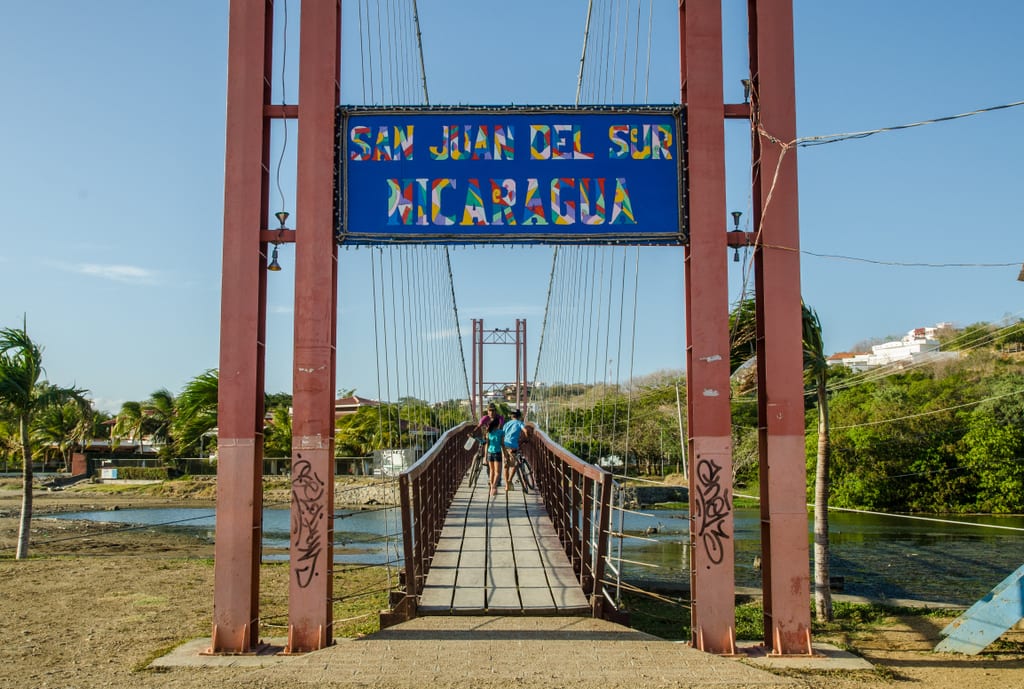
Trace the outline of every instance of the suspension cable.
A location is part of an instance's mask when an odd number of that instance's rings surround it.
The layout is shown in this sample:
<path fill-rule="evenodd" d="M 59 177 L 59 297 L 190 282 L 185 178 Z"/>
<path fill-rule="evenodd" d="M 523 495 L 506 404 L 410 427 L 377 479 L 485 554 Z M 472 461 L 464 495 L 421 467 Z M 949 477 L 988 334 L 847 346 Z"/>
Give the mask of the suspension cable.
<path fill-rule="evenodd" d="M 584 31 L 583 44 L 578 77 L 575 101 L 575 105 L 579 106 L 585 66 L 591 19 L 593 7 L 593 0 L 588 0 L 588 5 Z"/>

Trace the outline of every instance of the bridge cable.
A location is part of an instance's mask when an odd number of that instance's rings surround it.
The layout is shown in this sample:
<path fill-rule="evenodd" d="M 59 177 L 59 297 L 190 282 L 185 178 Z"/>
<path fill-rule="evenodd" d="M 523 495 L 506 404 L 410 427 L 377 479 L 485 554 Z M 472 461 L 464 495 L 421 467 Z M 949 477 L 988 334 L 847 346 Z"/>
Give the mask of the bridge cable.
<path fill-rule="evenodd" d="M 364 34 L 363 7 L 364 0 L 357 0 L 358 21 L 360 53 L 360 69 L 362 102 L 367 104 L 366 93 L 366 80 L 367 74 L 369 71 L 371 82 L 371 101 L 373 97 L 372 72 L 372 66 L 367 64 L 368 51 Z"/>
<path fill-rule="evenodd" d="M 649 103 L 650 70 L 651 64 L 651 52 L 653 32 L 653 0 L 649 0 L 649 17 L 647 33 L 646 65 L 644 83 L 645 83 L 644 98 L 644 103 Z"/>
<path fill-rule="evenodd" d="M 555 246 L 553 250 L 547 290 L 535 362 L 533 380 L 530 388 L 536 391 L 541 373 L 541 362 L 545 352 L 544 345 L 547 332 L 555 273 L 560 246 Z M 551 434 L 545 418 L 545 422 L 541 424 L 535 420 L 545 432 Z M 548 405 L 550 396 L 550 386 L 544 395 L 545 407 Z M 526 411 L 529 418 L 530 412 L 529 407 Z"/>
<path fill-rule="evenodd" d="M 421 30 L 420 25 L 418 10 L 417 0 L 412 0 L 414 21 L 416 34 L 416 40 L 418 49 L 420 68 L 420 73 L 422 81 L 424 105 L 430 105 L 424 59 Z"/>
<path fill-rule="evenodd" d="M 459 355 L 461 360 L 461 364 L 460 368 L 463 374 L 465 391 L 468 399 L 470 399 L 470 386 L 467 371 L 460 324 L 458 316 L 457 302 L 454 289 L 454 278 L 453 280 L 449 248 L 445 246 L 444 251 L 447 267 L 448 282 L 450 288 L 452 311 L 454 318 L 454 326 L 456 331 Z"/>
<path fill-rule="evenodd" d="M 587 48 L 589 36 L 590 25 L 593 7 L 593 0 L 588 0 L 588 4 L 584 32 L 582 52 L 580 62 L 575 100 L 575 105 L 578 107 L 580 103 L 580 98 L 587 52 Z"/>

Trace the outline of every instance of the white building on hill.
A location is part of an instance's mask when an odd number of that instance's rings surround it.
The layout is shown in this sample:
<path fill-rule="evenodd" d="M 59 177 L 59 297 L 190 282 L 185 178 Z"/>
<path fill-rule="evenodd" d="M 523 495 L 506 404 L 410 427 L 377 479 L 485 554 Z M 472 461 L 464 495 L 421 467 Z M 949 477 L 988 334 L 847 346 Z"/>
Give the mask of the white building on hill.
<path fill-rule="evenodd" d="M 957 352 L 945 352 L 939 350 L 939 342 L 936 336 L 940 329 L 951 327 L 951 323 L 943 322 L 931 327 L 917 328 L 909 331 L 901 340 L 887 342 L 873 346 L 871 352 L 856 353 L 842 352 L 834 354 L 828 358 L 829 365 L 844 365 L 857 372 L 864 371 L 882 366 L 896 365 L 900 366 L 938 360 L 955 359 L 959 356 Z"/>

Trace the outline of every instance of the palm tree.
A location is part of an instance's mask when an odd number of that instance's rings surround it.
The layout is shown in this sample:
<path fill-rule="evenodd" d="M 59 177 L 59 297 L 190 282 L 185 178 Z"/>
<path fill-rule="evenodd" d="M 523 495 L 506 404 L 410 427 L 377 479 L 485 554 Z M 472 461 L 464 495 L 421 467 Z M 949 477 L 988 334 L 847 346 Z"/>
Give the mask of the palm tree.
<path fill-rule="evenodd" d="M 176 413 L 175 396 L 165 388 L 161 388 L 150 395 L 149 399 L 144 402 L 142 406 L 145 427 L 151 437 L 154 444 L 161 443 L 160 456 L 165 462 L 174 456 L 172 444 L 172 433 L 173 421 Z"/>
<path fill-rule="evenodd" d="M 818 442 L 815 483 L 814 520 L 814 582 L 816 618 L 826 622 L 832 619 L 832 608 L 829 567 L 830 547 L 828 518 L 830 453 L 827 387 L 829 368 L 824 352 L 822 330 L 819 317 L 814 310 L 802 302 L 802 332 L 805 385 L 815 388 L 818 413 Z M 730 314 L 730 371 L 734 372 L 756 354 L 756 313 L 754 299 L 747 299 L 738 303 Z"/>
<path fill-rule="evenodd" d="M 143 412 L 142 403 L 135 401 L 128 401 L 123 403 L 121 408 L 116 417 L 116 421 L 112 431 L 115 447 L 123 437 L 133 442 L 141 442 L 143 430 Z"/>
<path fill-rule="evenodd" d="M 27 558 L 31 524 L 33 480 L 32 471 L 32 442 L 29 430 L 36 415 L 44 410 L 73 400 L 83 407 L 88 407 L 88 402 L 84 397 L 86 390 L 74 388 L 61 388 L 39 380 L 44 373 L 42 365 L 42 348 L 28 336 L 24 323 L 22 329 L 8 328 L 0 329 L 0 404 L 8 405 L 17 419 L 23 462 L 23 496 L 16 559 Z"/>
<path fill-rule="evenodd" d="M 815 611 L 818 621 L 831 621 L 833 615 L 830 585 L 830 572 L 829 568 L 830 548 L 828 508 L 829 504 L 829 480 L 830 458 L 829 413 L 827 390 L 829 367 L 824 351 L 821 323 L 816 312 L 804 303 L 803 307 L 802 330 L 805 382 L 815 387 L 818 413 L 818 429 L 814 508 L 814 575 Z"/>
<path fill-rule="evenodd" d="M 177 398 L 175 404 L 175 414 L 171 426 L 176 451 L 179 456 L 193 456 L 190 452 L 199 452 L 202 437 L 217 427 L 219 376 L 217 369 L 210 369 L 189 381 Z"/>
<path fill-rule="evenodd" d="M 81 446 L 86 439 L 87 430 L 90 426 L 91 409 L 85 412 L 77 403 L 69 402 L 62 405 L 55 405 L 43 410 L 36 416 L 31 433 L 33 440 L 57 448 L 63 462 L 65 471 L 70 471 L 70 457 L 74 449 Z"/>
<path fill-rule="evenodd" d="M 264 423 L 264 457 L 292 457 L 292 419 L 287 406 L 279 405 L 270 409 L 270 418 Z"/>

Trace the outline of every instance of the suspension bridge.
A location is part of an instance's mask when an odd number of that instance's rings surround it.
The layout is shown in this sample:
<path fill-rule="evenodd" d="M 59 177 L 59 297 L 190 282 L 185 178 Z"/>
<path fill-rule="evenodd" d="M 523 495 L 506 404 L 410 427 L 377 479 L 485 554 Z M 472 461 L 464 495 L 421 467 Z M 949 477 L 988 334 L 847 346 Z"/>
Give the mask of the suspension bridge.
<path fill-rule="evenodd" d="M 378 377 L 399 397 L 468 402 L 427 452 L 401 476 L 403 570 L 383 625 L 429 614 L 587 614 L 596 618 L 623 619 L 610 588 L 621 562 L 609 555 L 614 479 L 609 472 L 570 453 L 545 431 L 554 395 L 529 395 L 535 380 L 575 381 L 586 368 L 592 380 L 617 381 L 627 355 L 621 344 L 635 342 L 636 284 L 643 270 L 628 254 L 640 246 L 675 253 L 685 289 L 687 459 L 690 482 L 690 576 L 693 647 L 713 653 L 735 653 L 727 261 L 729 247 L 750 248 L 757 307 L 765 646 L 774 653 L 810 655 L 805 489 L 796 159 L 793 81 L 793 20 L 790 2 L 758 0 L 749 3 L 751 75 L 746 103 L 723 102 L 721 3 L 693 0 L 679 5 L 680 105 L 580 106 L 525 107 L 340 106 L 340 3 L 336 0 L 303 0 L 300 21 L 298 104 L 272 102 L 275 2 L 233 2 L 230 17 L 218 448 L 218 485 L 212 653 L 251 653 L 260 644 L 261 470 L 268 269 L 278 269 L 278 247 L 294 245 L 292 522 L 287 653 L 324 649 L 333 643 L 334 402 L 338 365 L 339 247 L 369 247 Z M 524 329 L 512 387 L 534 430 L 524 452 L 537 480 L 538 494 L 482 495 L 466 443 L 489 382 L 474 360 L 471 384 L 461 341 L 448 245 L 528 243 L 555 246 L 533 380 L 528 384 Z M 724 119 L 746 119 L 752 127 L 752 231 L 725 232 Z M 287 227 L 288 212 L 270 213 L 271 124 L 296 121 L 296 227 Z M 421 336 L 426 322 L 456 332 L 448 346 Z M 440 372 L 436 390 L 423 383 L 428 364 Z"/>

